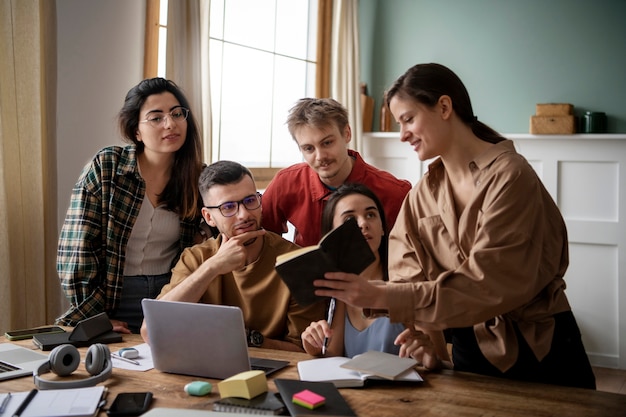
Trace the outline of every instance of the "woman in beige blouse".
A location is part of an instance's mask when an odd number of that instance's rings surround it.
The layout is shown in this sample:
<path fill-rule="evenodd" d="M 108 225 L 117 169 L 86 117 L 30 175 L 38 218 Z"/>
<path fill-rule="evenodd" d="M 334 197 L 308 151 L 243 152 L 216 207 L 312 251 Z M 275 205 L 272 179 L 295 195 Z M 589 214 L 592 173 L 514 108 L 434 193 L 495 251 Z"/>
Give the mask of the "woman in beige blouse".
<path fill-rule="evenodd" d="M 515 379 L 589 388 L 595 388 L 595 379 L 581 340 L 580 332 L 565 294 L 564 276 L 569 262 L 566 226 L 557 206 L 528 162 L 515 151 L 514 144 L 475 118 L 468 93 L 462 82 L 450 69 L 438 64 L 421 64 L 413 67 L 395 81 L 386 93 L 386 103 L 401 129 L 401 141 L 410 144 L 421 160 L 436 158 L 426 173 L 407 196 L 390 236 L 389 249 L 389 285 L 370 285 L 350 274 L 330 273 L 318 283 L 317 295 L 334 297 L 351 305 L 365 308 L 368 315 L 387 314 L 392 322 L 413 322 L 417 328 L 436 335 L 447 329 L 452 348 L 452 361 L 455 369 Z M 443 350 L 439 337 L 432 337 L 433 343 L 422 339 L 424 358 L 431 359 Z"/>

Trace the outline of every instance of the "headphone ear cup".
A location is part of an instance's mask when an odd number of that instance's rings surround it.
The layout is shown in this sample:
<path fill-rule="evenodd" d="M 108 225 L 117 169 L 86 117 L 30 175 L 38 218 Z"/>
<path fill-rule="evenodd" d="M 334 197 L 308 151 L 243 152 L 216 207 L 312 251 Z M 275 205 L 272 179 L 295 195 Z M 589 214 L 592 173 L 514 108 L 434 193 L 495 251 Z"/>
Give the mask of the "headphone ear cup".
<path fill-rule="evenodd" d="M 97 375 L 101 373 L 105 368 L 107 364 L 110 360 L 110 352 L 109 347 L 103 344 L 98 343 L 90 346 L 86 355 L 85 362 L 85 368 L 90 375 Z"/>
<path fill-rule="evenodd" d="M 74 345 L 64 344 L 54 348 L 49 355 L 50 370 L 54 373 L 60 376 L 68 376 L 77 369 L 80 362 L 80 354 L 78 350 Z"/>

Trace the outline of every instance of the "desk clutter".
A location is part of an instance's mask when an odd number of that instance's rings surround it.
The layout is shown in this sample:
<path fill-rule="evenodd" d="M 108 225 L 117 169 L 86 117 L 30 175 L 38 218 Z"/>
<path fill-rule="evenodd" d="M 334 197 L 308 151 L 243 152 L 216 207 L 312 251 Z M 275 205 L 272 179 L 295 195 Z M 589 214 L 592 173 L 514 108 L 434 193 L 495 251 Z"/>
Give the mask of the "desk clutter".
<path fill-rule="evenodd" d="M 316 415 L 354 416 L 355 414 L 334 384 L 327 382 L 315 382 L 285 379 L 274 379 L 278 393 L 269 392 L 265 374 L 261 371 L 247 371 L 226 379 L 217 384 L 221 398 L 213 403 L 213 411 L 246 414 L 283 415 L 287 410 L 290 416 L 310 415 L 310 411 Z"/>
<path fill-rule="evenodd" d="M 47 416 L 66 415 L 107 417 L 106 411 L 120 394 L 135 394 L 150 391 L 155 395 L 150 408 L 141 416 L 154 417 L 172 416 L 181 417 L 228 417 L 256 414 L 304 416 L 317 415 L 380 417 L 427 414 L 435 408 L 442 415 L 475 415 L 494 414 L 524 416 L 549 415 L 577 415 L 605 417 L 623 417 L 626 406 L 626 396 L 606 392 L 516 381 L 448 370 L 427 373 L 427 383 L 411 383 L 386 378 L 359 389 L 339 389 L 331 382 L 301 381 L 297 364 L 313 359 L 305 353 L 253 348 L 250 352 L 262 358 L 285 360 L 290 365 L 267 379 L 268 391 L 250 399 L 231 397 L 220 398 L 217 385 L 222 380 L 162 372 L 156 369 L 139 371 L 141 366 L 119 361 L 111 378 L 95 387 L 38 390 L 24 410 L 23 417 L 42 415 Z M 33 369 L 26 374 L 0 382 L 0 409 L 6 397 L 5 410 L 0 417 L 12 416 L 33 389 Z M 122 349 L 133 347 L 139 352 L 135 360 L 142 362 L 150 360 L 150 349 L 143 345 L 141 335 L 124 335 L 124 343 L 110 345 L 110 351 L 124 357 Z M 28 340 L 20 340 L 12 343 L 0 342 L 0 352 L 15 354 L 16 345 L 31 355 L 37 367 L 48 358 Z M 311 409 L 305 405 L 293 403 L 305 389 L 324 398 L 324 402 Z M 81 364 L 71 377 L 48 376 L 51 380 L 69 382 L 89 378 L 87 369 Z M 55 407 L 66 407 L 80 399 L 90 409 L 56 412 Z M 39 407 L 39 401 L 56 398 L 63 402 L 46 407 L 46 412 L 34 413 Z M 201 396 L 207 388 L 192 382 L 212 383 L 212 391 Z M 217 411 L 217 402 L 238 408 L 220 409 L 229 411 Z M 82 358 L 86 357 L 87 347 L 79 349 Z M 309 405 L 317 405 L 315 401 L 304 396 Z M 337 365 L 337 369 L 352 371 Z M 91 411 L 97 403 L 100 409 Z M 250 403 L 258 408 L 249 408 Z"/>

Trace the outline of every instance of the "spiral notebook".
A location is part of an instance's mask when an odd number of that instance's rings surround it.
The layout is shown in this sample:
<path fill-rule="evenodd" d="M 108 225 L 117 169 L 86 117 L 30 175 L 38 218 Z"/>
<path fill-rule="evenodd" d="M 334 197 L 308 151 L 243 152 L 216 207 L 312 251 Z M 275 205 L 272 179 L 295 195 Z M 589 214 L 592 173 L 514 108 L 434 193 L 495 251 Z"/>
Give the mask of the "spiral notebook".
<path fill-rule="evenodd" d="M 227 397 L 216 401 L 213 405 L 213 410 L 223 412 L 236 412 L 244 414 L 269 415 L 281 415 L 285 409 L 285 406 L 275 393 L 270 392 L 266 392 L 256 397 L 249 399 L 234 397 Z"/>

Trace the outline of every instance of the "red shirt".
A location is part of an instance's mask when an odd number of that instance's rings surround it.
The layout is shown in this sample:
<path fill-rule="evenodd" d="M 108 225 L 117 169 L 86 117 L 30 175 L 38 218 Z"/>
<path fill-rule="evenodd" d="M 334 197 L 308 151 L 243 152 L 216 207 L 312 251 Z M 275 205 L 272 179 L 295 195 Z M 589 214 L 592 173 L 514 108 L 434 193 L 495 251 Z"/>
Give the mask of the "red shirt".
<path fill-rule="evenodd" d="M 316 245 L 321 237 L 321 217 L 325 203 L 332 191 L 320 181 L 318 174 L 304 162 L 283 169 L 278 172 L 263 194 L 262 201 L 262 224 L 264 228 L 279 234 L 288 232 L 287 221 L 295 226 L 294 242 L 300 246 Z M 389 231 L 393 226 L 405 196 L 411 189 L 410 181 L 398 179 L 388 172 L 379 169 L 366 163 L 356 151 L 348 150 L 349 155 L 355 160 L 352 170 L 345 183 L 361 183 L 370 188 L 379 198 L 384 208 Z"/>

